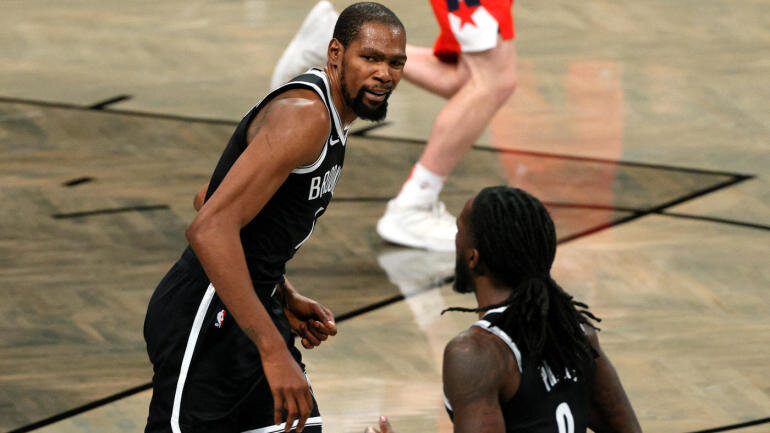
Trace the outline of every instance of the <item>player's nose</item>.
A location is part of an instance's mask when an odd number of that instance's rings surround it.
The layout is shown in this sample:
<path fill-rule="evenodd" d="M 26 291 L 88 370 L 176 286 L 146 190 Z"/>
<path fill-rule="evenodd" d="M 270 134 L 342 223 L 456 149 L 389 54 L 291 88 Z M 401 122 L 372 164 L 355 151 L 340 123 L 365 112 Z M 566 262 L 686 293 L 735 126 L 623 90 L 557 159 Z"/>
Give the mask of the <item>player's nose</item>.
<path fill-rule="evenodd" d="M 378 81 L 384 83 L 390 83 L 392 80 L 391 72 L 389 67 L 386 62 L 381 62 L 376 65 L 375 73 L 374 71 L 373 77 Z"/>

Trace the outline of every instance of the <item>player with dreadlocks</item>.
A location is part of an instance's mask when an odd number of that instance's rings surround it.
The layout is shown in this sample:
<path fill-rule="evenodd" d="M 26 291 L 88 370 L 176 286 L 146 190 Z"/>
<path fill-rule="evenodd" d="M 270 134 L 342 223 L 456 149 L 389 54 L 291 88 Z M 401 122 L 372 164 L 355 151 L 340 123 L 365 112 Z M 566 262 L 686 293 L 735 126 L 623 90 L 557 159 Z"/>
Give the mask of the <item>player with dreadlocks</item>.
<path fill-rule="evenodd" d="M 495 433 L 511 432 L 558 433 L 585 432 L 587 427 L 596 432 L 640 432 L 641 428 L 613 366 L 600 347 L 593 322 L 599 321 L 584 304 L 576 301 L 551 278 L 550 271 L 556 253 L 556 237 L 554 224 L 547 210 L 539 200 L 520 189 L 498 186 L 483 189 L 475 198 L 470 199 L 457 219 L 455 290 L 461 293 L 475 293 L 479 308 L 450 308 L 444 311 L 477 312 L 482 319 L 447 344 L 444 356 L 443 377 L 446 406 L 453 420 L 455 432 Z M 392 429 L 383 416 L 378 429 L 371 427 L 366 432 L 391 433 Z"/>

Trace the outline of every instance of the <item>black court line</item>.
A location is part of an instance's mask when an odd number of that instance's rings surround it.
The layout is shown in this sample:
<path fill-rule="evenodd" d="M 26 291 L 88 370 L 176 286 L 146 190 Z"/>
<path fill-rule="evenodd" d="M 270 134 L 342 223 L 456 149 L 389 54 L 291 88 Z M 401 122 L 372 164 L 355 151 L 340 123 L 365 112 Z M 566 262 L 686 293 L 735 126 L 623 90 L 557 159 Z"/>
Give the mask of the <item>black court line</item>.
<path fill-rule="evenodd" d="M 90 182 L 94 180 L 95 179 L 89 176 L 86 176 L 82 177 L 76 178 L 62 183 L 62 186 L 71 187 L 85 183 Z"/>
<path fill-rule="evenodd" d="M 336 322 L 341 322 L 369 312 L 374 311 L 405 299 L 405 297 L 403 294 L 399 294 L 381 301 L 341 314 L 335 318 Z"/>
<path fill-rule="evenodd" d="M 426 287 L 421 288 L 405 294 L 401 293 L 390 298 L 341 314 L 335 318 L 336 322 L 342 322 L 369 312 L 374 311 L 424 292 L 437 288 L 454 281 L 454 275 L 450 275 L 441 279 L 441 280 Z"/>
<path fill-rule="evenodd" d="M 238 125 L 239 121 L 223 119 L 209 118 L 149 112 L 130 110 L 119 110 L 107 108 L 99 110 L 94 110 L 88 106 L 74 104 L 17 98 L 4 97 L 0 97 L 0 103 L 10 103 L 72 110 L 89 111 L 98 111 L 98 112 L 138 117 L 151 118 L 165 120 L 170 120 L 223 125 Z"/>
<path fill-rule="evenodd" d="M 112 98 L 96 103 L 87 107 L 90 109 L 95 110 L 103 110 L 109 105 L 124 101 L 132 98 L 132 95 L 119 95 Z"/>
<path fill-rule="evenodd" d="M 113 214 L 118 213 L 138 211 L 139 212 L 157 210 L 169 209 L 168 205 L 163 204 L 161 205 L 156 205 L 134 206 L 117 208 L 90 210 L 92 211 L 85 211 L 69 213 L 59 213 L 51 215 L 55 219 L 62 219 L 82 217 L 98 215 Z"/>
<path fill-rule="evenodd" d="M 635 167 L 659 169 L 691 173 L 730 176 L 751 176 L 746 174 L 713 170 L 674 166 L 662 164 L 648 163 L 592 157 L 588 157 L 554 153 L 530 151 L 501 148 L 496 148 L 474 144 L 472 150 L 496 153 L 502 153 L 565 160 L 599 163 Z M 392 141 L 409 144 L 425 145 L 427 140 L 402 137 L 393 137 L 374 135 L 368 135 L 364 133 L 359 136 L 366 138 L 377 140 Z"/>
<path fill-rule="evenodd" d="M 698 220 L 723 224 L 731 225 L 764 230 L 770 230 L 770 225 L 740 221 L 715 217 L 687 214 L 668 212 L 660 212 L 659 215 L 673 217 L 677 218 Z"/>
<path fill-rule="evenodd" d="M 481 151 L 512 154 L 588 162 L 593 162 L 627 166 L 654 168 L 693 173 L 732 176 L 749 176 L 744 174 L 666 165 L 600 158 L 576 156 L 572 155 L 498 148 L 493 148 L 476 144 L 471 149 Z M 107 108 L 99 111 L 115 114 L 142 117 L 203 123 L 229 125 L 237 125 L 240 121 L 179 115 L 128 110 L 115 110 Z M 365 127 L 356 131 L 351 135 L 377 140 L 389 140 L 403 143 L 425 145 L 425 139 L 371 135 L 365 134 L 369 131 L 385 126 L 389 122 L 383 122 Z M 6 97 L 0 97 L 0 102 L 42 106 L 56 108 L 93 111 L 91 108 L 74 104 Z"/>
<path fill-rule="evenodd" d="M 110 403 L 152 388 L 151 383 L 146 383 L 138 386 L 89 403 L 42 420 L 10 431 L 7 433 L 20 433 L 32 431 L 65 419 Z"/>
<path fill-rule="evenodd" d="M 732 176 L 749 176 L 744 174 L 657 164 L 588 157 L 551 153 L 486 147 L 475 144 L 471 149 L 481 151 L 512 154 L 588 162 L 603 163 L 626 166 L 654 168 L 693 173 Z M 141 117 L 202 123 L 228 125 L 237 125 L 240 121 L 179 115 L 128 110 L 117 110 L 106 108 L 98 111 L 106 113 Z M 95 111 L 88 107 L 69 103 L 62 103 L 0 96 L 0 102 L 42 106 L 56 108 Z M 401 137 L 393 137 L 373 135 L 367 135 L 366 132 L 385 126 L 388 122 L 382 122 L 377 124 L 364 127 L 351 134 L 375 140 L 386 140 L 410 144 L 425 145 L 427 140 Z"/>
<path fill-rule="evenodd" d="M 375 130 L 380 128 L 392 124 L 388 121 L 381 121 L 361 128 L 348 134 L 354 136 L 363 136 L 370 131 Z"/>
<path fill-rule="evenodd" d="M 740 175 L 707 188 L 702 189 L 653 207 L 621 218 L 617 220 L 582 231 L 566 237 L 560 240 L 559 243 L 565 243 L 609 228 L 618 226 L 635 220 L 651 214 L 662 214 L 665 209 L 708 194 L 744 181 L 751 178 L 751 176 Z"/>
<path fill-rule="evenodd" d="M 762 424 L 766 423 L 770 423 L 770 417 L 766 417 L 768 418 L 764 418 L 746 422 L 729 425 L 725 426 L 690 432 L 688 433 L 713 433 L 726 431 L 739 429 L 743 428 Z"/>

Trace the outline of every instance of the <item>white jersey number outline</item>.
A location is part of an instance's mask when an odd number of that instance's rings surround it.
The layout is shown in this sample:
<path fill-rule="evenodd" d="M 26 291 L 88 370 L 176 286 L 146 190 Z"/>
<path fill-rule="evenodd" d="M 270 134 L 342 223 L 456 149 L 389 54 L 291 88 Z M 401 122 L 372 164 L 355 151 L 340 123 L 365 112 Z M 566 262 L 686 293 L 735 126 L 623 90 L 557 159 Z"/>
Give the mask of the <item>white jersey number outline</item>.
<path fill-rule="evenodd" d="M 563 402 L 557 406 L 555 415 L 559 433 L 574 433 L 574 419 L 571 410 L 569 406 L 566 402 Z"/>

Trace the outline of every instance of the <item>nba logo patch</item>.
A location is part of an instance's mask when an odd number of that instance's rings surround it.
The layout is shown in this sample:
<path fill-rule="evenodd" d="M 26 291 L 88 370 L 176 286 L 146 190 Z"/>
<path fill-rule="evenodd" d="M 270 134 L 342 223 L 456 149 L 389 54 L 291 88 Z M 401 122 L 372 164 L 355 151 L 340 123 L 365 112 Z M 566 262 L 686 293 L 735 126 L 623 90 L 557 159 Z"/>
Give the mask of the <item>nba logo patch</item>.
<path fill-rule="evenodd" d="M 224 308 L 217 313 L 216 320 L 214 324 L 215 327 L 220 328 L 222 327 L 226 311 Z"/>

